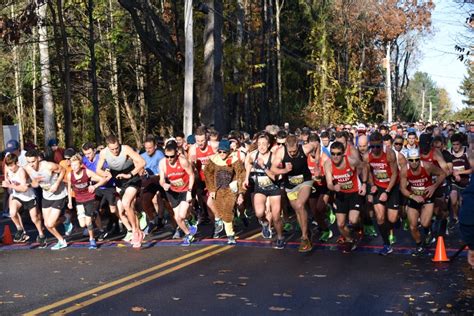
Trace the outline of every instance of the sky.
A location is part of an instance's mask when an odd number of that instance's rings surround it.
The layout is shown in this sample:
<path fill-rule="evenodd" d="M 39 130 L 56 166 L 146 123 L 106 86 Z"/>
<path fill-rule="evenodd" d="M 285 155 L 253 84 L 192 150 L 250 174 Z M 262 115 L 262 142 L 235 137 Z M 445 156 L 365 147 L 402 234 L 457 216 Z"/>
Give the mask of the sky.
<path fill-rule="evenodd" d="M 434 35 L 424 39 L 424 43 L 420 45 L 421 57 L 415 70 L 428 73 L 432 79 L 436 82 L 439 88 L 445 88 L 448 92 L 453 106 L 453 110 L 459 110 L 464 106 L 462 103 L 462 96 L 457 91 L 464 77 L 467 73 L 467 69 L 465 65 L 457 59 L 458 55 L 454 49 L 454 45 L 462 43 L 460 34 L 467 34 L 467 30 L 465 27 L 466 16 L 468 18 L 467 7 L 462 8 L 452 0 L 435 0 L 436 7 L 432 14 L 432 24 L 434 31 Z M 470 9 L 474 9 L 472 5 Z"/>

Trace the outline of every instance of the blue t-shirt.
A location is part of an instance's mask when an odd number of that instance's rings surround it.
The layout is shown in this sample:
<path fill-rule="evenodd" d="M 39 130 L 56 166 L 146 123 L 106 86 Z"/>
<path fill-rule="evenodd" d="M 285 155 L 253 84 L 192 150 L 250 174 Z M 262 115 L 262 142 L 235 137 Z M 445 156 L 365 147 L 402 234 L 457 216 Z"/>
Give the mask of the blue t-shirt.
<path fill-rule="evenodd" d="M 95 156 L 93 161 L 92 162 L 90 161 L 84 156 L 82 160 L 83 163 L 86 168 L 94 172 L 96 172 L 97 168 L 97 164 L 99 159 L 99 155 L 98 152 Z M 110 187 L 114 186 L 114 182 L 112 178 L 111 180 L 108 181 L 105 186 L 99 187 L 101 188 Z M 103 168 L 104 170 L 107 169 L 107 162 L 104 162 Z"/>
<path fill-rule="evenodd" d="M 147 171 L 148 175 L 158 175 L 159 173 L 159 162 L 163 157 L 164 159 L 164 155 L 160 150 L 156 150 L 154 154 L 150 156 L 145 152 L 141 154 L 141 156 L 145 161 L 146 162 L 145 169 Z"/>

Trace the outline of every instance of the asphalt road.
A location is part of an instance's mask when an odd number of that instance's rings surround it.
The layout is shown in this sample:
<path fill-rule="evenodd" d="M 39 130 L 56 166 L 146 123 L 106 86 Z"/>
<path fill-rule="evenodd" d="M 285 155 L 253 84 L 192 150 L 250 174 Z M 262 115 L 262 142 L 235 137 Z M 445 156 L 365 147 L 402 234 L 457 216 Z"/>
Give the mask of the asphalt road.
<path fill-rule="evenodd" d="M 248 227 L 239 226 L 240 238 L 236 246 L 226 246 L 224 239 L 218 240 L 208 239 L 211 227 L 205 225 L 198 235 L 200 240 L 190 247 L 179 246 L 179 242 L 167 239 L 172 234 L 169 230 L 154 236 L 138 251 L 119 241 L 103 242 L 99 250 L 88 250 L 79 230 L 69 248 L 54 252 L 49 249 L 35 249 L 35 244 L 0 246 L 0 315 L 65 313 L 77 315 L 125 315 L 138 313 L 154 315 L 200 314 L 257 315 L 277 314 L 322 315 L 350 314 L 355 315 L 402 313 L 407 314 L 474 314 L 474 273 L 467 267 L 465 253 L 450 263 L 438 264 L 431 262 L 432 252 L 420 258 L 411 256 L 413 244 L 407 232 L 397 230 L 398 241 L 394 253 L 384 258 L 375 253 L 380 250 L 380 238 L 364 238 L 356 251 L 347 255 L 340 251 L 333 238 L 329 244 L 317 244 L 313 253 L 301 255 L 297 251 L 298 232 L 287 234 L 288 244 L 284 250 L 272 249 L 270 241 L 261 239 L 255 221 Z M 445 240 L 449 255 L 458 249 L 461 243 L 455 231 Z M 0 231 L 9 221 L 3 218 L 0 222 Z"/>

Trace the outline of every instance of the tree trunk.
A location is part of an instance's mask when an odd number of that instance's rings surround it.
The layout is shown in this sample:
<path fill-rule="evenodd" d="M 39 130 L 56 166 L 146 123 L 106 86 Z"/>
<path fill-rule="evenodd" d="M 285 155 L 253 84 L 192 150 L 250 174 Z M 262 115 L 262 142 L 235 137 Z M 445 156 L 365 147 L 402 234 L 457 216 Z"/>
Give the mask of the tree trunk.
<path fill-rule="evenodd" d="M 21 72 L 18 54 L 18 46 L 14 44 L 12 49 L 13 55 L 14 80 L 15 84 L 15 100 L 17 109 L 17 113 L 19 136 L 19 142 L 22 149 L 24 146 L 24 130 L 23 132 L 24 127 L 23 120 L 24 116 L 23 111 L 23 106 L 22 89 L 20 81 L 20 72 Z M 12 19 L 14 16 L 14 3 L 11 6 L 11 11 Z"/>
<path fill-rule="evenodd" d="M 122 91 L 122 96 L 124 101 L 125 113 L 130 125 L 132 132 L 133 137 L 134 137 L 137 148 L 141 148 L 142 143 L 141 145 L 140 133 L 136 123 L 135 116 L 133 110 L 128 101 L 127 96 L 123 90 Z"/>
<path fill-rule="evenodd" d="M 140 128 L 141 140 L 145 140 L 147 133 L 147 120 L 148 122 L 147 113 L 147 106 L 145 96 L 145 82 L 144 65 L 145 61 L 142 52 L 140 39 L 137 36 L 136 43 L 136 72 L 135 70 L 136 78 L 137 90 L 139 109 L 140 124 Z"/>
<path fill-rule="evenodd" d="M 185 62 L 184 95 L 183 118 L 183 131 L 185 135 L 189 135 L 193 133 L 193 108 L 194 86 L 194 55 L 193 24 L 193 11 L 192 0 L 186 0 L 185 5 Z"/>
<path fill-rule="evenodd" d="M 87 9 L 89 23 L 88 27 L 89 33 L 88 45 L 90 56 L 90 64 L 89 75 L 92 87 L 91 96 L 93 108 L 93 117 L 94 131 L 95 141 L 97 144 L 101 143 L 102 139 L 100 128 L 99 111 L 98 88 L 96 68 L 95 43 L 94 20 L 93 14 L 94 6 L 94 0 L 88 0 L 88 4 Z"/>
<path fill-rule="evenodd" d="M 37 113 L 36 115 L 37 107 L 36 100 L 37 78 L 36 70 L 37 52 L 37 46 L 36 42 L 37 38 L 37 32 L 36 27 L 33 27 L 33 33 L 32 38 L 33 36 L 32 43 L 33 41 L 32 48 L 32 105 L 33 127 L 33 144 L 37 144 L 38 140 L 37 135 Z"/>
<path fill-rule="evenodd" d="M 283 119 L 284 108 L 282 102 L 282 78 L 281 73 L 282 69 L 281 62 L 281 52 L 280 29 L 280 17 L 281 11 L 284 5 L 284 0 L 275 0 L 276 8 L 275 20 L 276 24 L 276 61 L 277 65 L 276 69 L 277 73 L 277 100 L 278 114 L 279 120 Z"/>
<path fill-rule="evenodd" d="M 63 102 L 65 138 L 66 147 L 73 147 L 72 114 L 72 101 L 71 86 L 70 67 L 70 63 L 69 48 L 66 30 L 64 23 L 63 11 L 62 4 L 62 0 L 57 0 L 58 16 L 59 23 L 60 27 L 62 50 L 63 66 L 64 66 L 63 71 L 64 89 Z"/>
<path fill-rule="evenodd" d="M 267 54 L 268 23 L 267 4 L 267 0 L 261 0 L 262 5 L 261 18 L 262 19 L 261 38 L 260 57 L 260 61 L 264 66 L 261 70 L 260 82 L 263 83 L 263 88 L 262 86 L 260 92 L 261 98 L 259 104 L 256 106 L 259 106 L 259 117 L 258 128 L 260 129 L 264 127 L 271 119 L 271 114 L 269 110 L 268 101 L 268 93 L 269 81 L 268 75 L 270 66 Z"/>
<path fill-rule="evenodd" d="M 218 131 L 223 132 L 227 127 L 224 121 L 223 96 L 222 51 L 222 41 L 221 37 L 223 24 L 222 17 L 222 0 L 209 0 L 205 3 L 210 7 L 210 12 L 207 14 L 204 32 L 204 52 L 203 83 L 200 98 L 201 120 L 205 125 L 209 125 L 213 124 Z"/>
<path fill-rule="evenodd" d="M 108 42 L 109 58 L 111 69 L 111 76 L 109 84 L 111 91 L 115 113 L 115 118 L 117 127 L 116 132 L 120 143 L 123 143 L 122 136 L 121 117 L 119 96 L 118 87 L 118 82 L 117 59 L 115 53 L 115 48 L 109 36 Z M 107 32 L 110 37 L 111 31 L 115 28 L 113 14 L 114 10 L 112 0 L 109 0 L 109 16 L 110 30 Z"/>
<path fill-rule="evenodd" d="M 242 65 L 242 48 L 244 32 L 244 22 L 245 17 L 244 6 L 243 0 L 237 0 L 236 9 L 235 11 L 237 28 L 236 33 L 235 43 L 234 45 L 236 49 L 234 54 L 235 62 L 233 66 L 233 83 L 235 87 L 241 87 L 242 83 L 242 75 L 240 69 Z M 240 104 L 240 100 L 241 92 L 234 92 L 232 96 L 232 111 L 234 120 L 232 124 L 234 129 L 238 130 L 242 127 L 240 123 L 242 116 Z"/>
<path fill-rule="evenodd" d="M 215 13 L 214 22 L 214 43 L 215 43 L 213 56 L 215 65 L 214 68 L 214 86 L 213 105 L 215 109 L 215 128 L 222 133 L 228 132 L 229 128 L 229 122 L 228 109 L 224 102 L 223 70 L 223 45 L 222 40 L 223 18 L 223 7 L 222 0 L 214 0 L 214 7 Z"/>
<path fill-rule="evenodd" d="M 51 79 L 50 66 L 47 28 L 45 23 L 46 19 L 46 12 L 47 6 L 44 4 L 40 4 L 37 9 L 38 19 L 39 46 L 40 62 L 42 91 L 43 107 L 44 129 L 44 143 L 46 148 L 47 146 L 48 140 L 56 138 L 55 116 L 53 96 L 51 86 Z"/>

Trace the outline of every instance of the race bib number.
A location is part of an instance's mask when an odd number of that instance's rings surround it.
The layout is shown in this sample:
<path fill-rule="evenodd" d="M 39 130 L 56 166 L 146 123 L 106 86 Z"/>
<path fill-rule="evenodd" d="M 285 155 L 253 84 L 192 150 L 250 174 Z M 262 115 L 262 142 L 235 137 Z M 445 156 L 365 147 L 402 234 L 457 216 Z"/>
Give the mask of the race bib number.
<path fill-rule="evenodd" d="M 380 181 L 382 182 L 389 181 L 388 175 L 386 171 L 384 170 L 375 170 L 374 173 L 375 178 Z"/>
<path fill-rule="evenodd" d="M 463 166 L 453 166 L 453 170 L 460 171 L 464 171 L 465 169 L 465 167 Z"/>
<path fill-rule="evenodd" d="M 424 196 L 425 192 L 425 187 L 412 187 L 412 191 L 414 195 L 420 196 Z"/>
<path fill-rule="evenodd" d="M 273 183 L 269 177 L 267 176 L 259 176 L 257 177 L 257 181 L 258 185 L 262 188 L 265 188 L 271 186 Z"/>
<path fill-rule="evenodd" d="M 179 188 L 184 186 L 185 184 L 183 180 L 184 179 L 179 179 L 171 181 L 170 182 L 173 187 L 175 187 Z"/>
<path fill-rule="evenodd" d="M 295 176 L 289 177 L 289 183 L 293 185 L 298 185 L 304 182 L 304 176 L 302 175 L 297 175 L 299 176 Z"/>
<path fill-rule="evenodd" d="M 353 189 L 353 185 L 352 181 L 348 181 L 350 182 L 345 182 L 340 184 L 341 189 L 344 190 L 349 190 Z"/>

